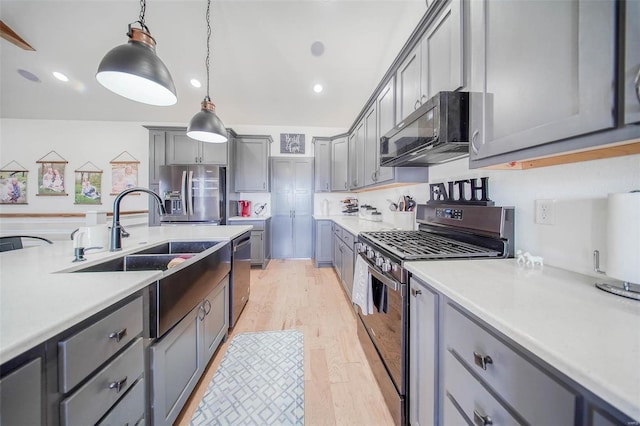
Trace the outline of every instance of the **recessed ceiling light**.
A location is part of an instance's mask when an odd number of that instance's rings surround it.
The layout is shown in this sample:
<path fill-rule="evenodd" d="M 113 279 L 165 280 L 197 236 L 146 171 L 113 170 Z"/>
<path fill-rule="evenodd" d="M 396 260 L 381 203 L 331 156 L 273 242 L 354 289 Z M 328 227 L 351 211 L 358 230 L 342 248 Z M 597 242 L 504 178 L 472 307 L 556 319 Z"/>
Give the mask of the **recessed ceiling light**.
<path fill-rule="evenodd" d="M 18 69 L 17 71 L 19 75 L 28 80 L 34 82 L 41 82 L 39 78 L 34 74 L 26 70 L 22 69 Z"/>
<path fill-rule="evenodd" d="M 69 80 L 69 79 L 65 74 L 55 71 L 51 74 L 53 74 L 53 76 L 59 80 L 64 82 L 68 82 Z"/>
<path fill-rule="evenodd" d="M 196 88 L 200 88 L 201 86 L 201 82 L 198 80 L 194 78 L 190 80 L 191 85 Z"/>
<path fill-rule="evenodd" d="M 320 84 L 315 84 L 313 87 L 313 91 L 316 93 L 321 93 L 323 90 L 323 86 Z"/>

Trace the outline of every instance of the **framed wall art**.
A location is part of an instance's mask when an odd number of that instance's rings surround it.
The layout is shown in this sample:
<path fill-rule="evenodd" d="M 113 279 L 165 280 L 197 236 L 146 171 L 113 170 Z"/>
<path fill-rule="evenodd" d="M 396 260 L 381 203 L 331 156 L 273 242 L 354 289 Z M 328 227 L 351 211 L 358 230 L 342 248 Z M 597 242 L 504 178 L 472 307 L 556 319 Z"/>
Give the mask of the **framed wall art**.
<path fill-rule="evenodd" d="M 102 204 L 101 199 L 102 188 L 101 188 L 103 171 L 96 166 L 92 162 L 88 162 L 75 171 L 75 204 Z"/>
<path fill-rule="evenodd" d="M 50 151 L 50 152 L 37 161 L 38 167 L 38 189 L 37 196 L 64 196 L 68 195 L 65 190 L 65 169 L 68 162 L 55 151 Z"/>
<path fill-rule="evenodd" d="M 12 161 L 0 169 L 0 204 L 27 204 L 27 177 L 28 171 L 18 163 L 14 161 Z"/>
<path fill-rule="evenodd" d="M 290 154 L 305 154 L 305 134 L 281 133 L 280 136 L 280 152 Z"/>
<path fill-rule="evenodd" d="M 112 178 L 111 195 L 116 195 L 126 189 L 136 187 L 138 186 L 138 168 L 140 162 L 132 156 L 126 150 L 110 162 L 112 170 L 111 169 Z"/>

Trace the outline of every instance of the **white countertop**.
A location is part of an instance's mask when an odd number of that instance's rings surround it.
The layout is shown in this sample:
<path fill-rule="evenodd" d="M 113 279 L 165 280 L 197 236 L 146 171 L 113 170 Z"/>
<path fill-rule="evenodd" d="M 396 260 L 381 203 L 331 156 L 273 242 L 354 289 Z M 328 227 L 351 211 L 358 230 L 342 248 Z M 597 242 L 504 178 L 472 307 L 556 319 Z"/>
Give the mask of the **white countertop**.
<path fill-rule="evenodd" d="M 272 217 L 270 216 L 272 215 L 262 215 L 260 216 L 250 216 L 246 217 L 240 216 L 233 216 L 229 218 L 228 217 L 228 221 L 235 221 L 233 222 L 240 221 L 264 221 Z"/>
<path fill-rule="evenodd" d="M 361 219 L 357 216 L 337 215 L 331 215 L 327 216 L 321 215 L 315 215 L 312 217 L 316 220 L 330 220 L 342 227 L 346 229 L 351 233 L 357 236 L 361 232 L 388 230 L 397 229 L 392 224 L 385 222 L 378 222 Z"/>
<path fill-rule="evenodd" d="M 612 295 L 595 288 L 594 282 L 603 280 L 550 267 L 531 269 L 518 266 L 514 259 L 501 260 L 437 261 L 405 262 L 406 268 L 419 278 L 555 368 L 634 419 L 640 421 L 640 302 Z"/>
<path fill-rule="evenodd" d="M 108 251 L 98 252 L 90 251 L 85 254 L 87 261 L 73 264 L 73 241 L 57 242 L 53 244 L 0 253 L 0 364 L 30 349 L 107 307 L 145 287 L 162 276 L 162 271 L 83 273 L 58 273 L 71 268 L 81 268 L 159 243 L 171 240 L 230 240 L 250 230 L 251 226 L 242 225 L 230 226 L 164 225 L 160 227 L 126 227 L 131 236 L 122 240 L 123 250 L 113 253 Z"/>

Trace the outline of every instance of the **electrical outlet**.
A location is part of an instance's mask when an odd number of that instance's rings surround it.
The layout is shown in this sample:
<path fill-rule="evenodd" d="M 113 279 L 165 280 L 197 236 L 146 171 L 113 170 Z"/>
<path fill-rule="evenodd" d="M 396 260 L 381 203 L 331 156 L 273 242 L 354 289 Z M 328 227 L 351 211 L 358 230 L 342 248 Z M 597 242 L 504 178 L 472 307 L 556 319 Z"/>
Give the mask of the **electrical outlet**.
<path fill-rule="evenodd" d="M 540 224 L 553 225 L 555 221 L 555 200 L 549 199 L 541 199 L 535 201 L 535 223 Z"/>

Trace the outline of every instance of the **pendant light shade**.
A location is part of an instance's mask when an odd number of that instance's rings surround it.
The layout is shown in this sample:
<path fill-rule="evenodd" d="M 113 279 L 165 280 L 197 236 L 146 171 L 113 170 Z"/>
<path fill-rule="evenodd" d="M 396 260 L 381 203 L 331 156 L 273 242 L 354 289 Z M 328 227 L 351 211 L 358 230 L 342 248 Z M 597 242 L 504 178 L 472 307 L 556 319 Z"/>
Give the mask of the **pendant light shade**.
<path fill-rule="evenodd" d="M 142 103 L 159 106 L 167 106 L 175 104 L 177 100 L 175 85 L 167 68 L 160 58 L 156 54 L 156 43 L 144 23 L 145 5 L 143 1 L 139 23 L 143 29 L 133 28 L 129 23 L 128 43 L 114 48 L 107 53 L 99 65 L 96 78 L 101 85 L 115 93 L 129 99 Z"/>
<path fill-rule="evenodd" d="M 223 143 L 228 141 L 226 128 L 215 112 L 215 105 L 209 100 L 206 97 L 202 104 L 202 110 L 194 115 L 189 124 L 187 131 L 187 136 L 194 139 L 206 142 L 215 143 Z"/>
<path fill-rule="evenodd" d="M 215 105 L 210 101 L 209 92 L 210 68 L 209 70 L 211 28 L 210 23 L 210 0 L 207 0 L 206 23 L 207 21 L 207 53 L 205 62 L 206 66 L 207 82 L 207 94 L 201 104 L 201 111 L 194 115 L 189 124 L 187 131 L 187 136 L 200 141 L 214 143 L 223 143 L 228 141 L 227 132 L 222 122 L 215 112 Z"/>

